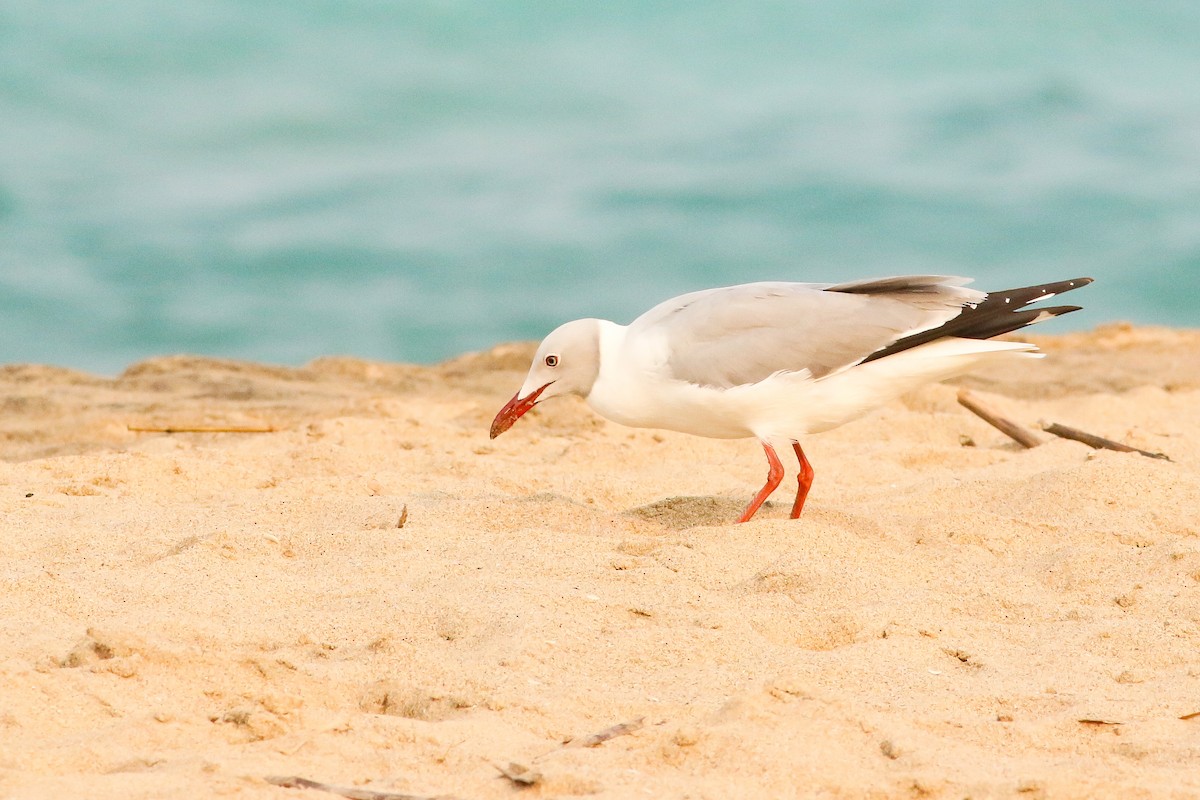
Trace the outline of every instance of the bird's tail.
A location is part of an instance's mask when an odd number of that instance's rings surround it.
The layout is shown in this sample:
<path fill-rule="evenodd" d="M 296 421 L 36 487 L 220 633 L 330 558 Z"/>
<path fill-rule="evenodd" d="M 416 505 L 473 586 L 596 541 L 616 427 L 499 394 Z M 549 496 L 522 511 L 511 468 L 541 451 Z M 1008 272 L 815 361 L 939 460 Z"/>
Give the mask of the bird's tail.
<path fill-rule="evenodd" d="M 1019 342 L 950 338 L 929 343 L 900 352 L 888 358 L 865 363 L 816 381 L 810 381 L 804 388 L 806 413 L 804 425 L 809 433 L 832 429 L 925 384 L 942 380 L 968 371 L 990 361 L 1014 358 L 1044 358 L 1033 344 Z"/>

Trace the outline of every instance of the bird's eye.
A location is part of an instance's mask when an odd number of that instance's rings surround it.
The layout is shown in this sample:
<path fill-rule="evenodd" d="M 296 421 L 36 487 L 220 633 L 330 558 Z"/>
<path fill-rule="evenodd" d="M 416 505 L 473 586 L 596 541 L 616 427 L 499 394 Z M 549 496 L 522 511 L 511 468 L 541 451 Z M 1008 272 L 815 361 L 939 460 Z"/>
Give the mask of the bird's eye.
<path fill-rule="evenodd" d="M 547 367 L 553 368 L 557 366 L 559 362 L 559 357 L 554 354 L 550 354 L 545 357 L 544 362 Z"/>

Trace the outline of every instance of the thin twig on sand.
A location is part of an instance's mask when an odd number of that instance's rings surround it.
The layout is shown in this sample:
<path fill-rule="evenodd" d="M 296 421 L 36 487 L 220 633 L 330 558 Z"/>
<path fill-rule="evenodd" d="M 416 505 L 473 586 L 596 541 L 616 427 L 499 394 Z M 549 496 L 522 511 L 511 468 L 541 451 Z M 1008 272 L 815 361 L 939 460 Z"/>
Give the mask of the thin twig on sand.
<path fill-rule="evenodd" d="M 957 402 L 1026 448 L 1034 448 L 1043 442 L 1036 434 L 983 403 L 975 394 L 966 389 L 960 389 L 957 396 Z"/>
<path fill-rule="evenodd" d="M 573 739 L 566 743 L 565 747 L 595 747 L 609 740 L 619 736 L 631 734 L 644 726 L 644 717 L 632 721 L 616 725 L 594 734 L 578 739 Z"/>
<path fill-rule="evenodd" d="M 283 788 L 296 788 L 313 789 L 343 796 L 352 800 L 436 800 L 432 797 L 402 793 L 387 792 L 340 786 L 322 783 L 296 776 L 270 776 L 265 778 L 266 782 Z M 437 800 L 451 800 L 446 796 L 438 796 Z"/>
<path fill-rule="evenodd" d="M 129 424 L 126 428 L 132 432 L 144 432 L 173 434 L 178 433 L 269 433 L 278 431 L 274 426 L 199 426 L 183 425 L 175 426 L 135 425 Z"/>
<path fill-rule="evenodd" d="M 1134 452 L 1150 458 L 1172 461 L 1166 454 L 1143 450 L 1057 423 L 1047 423 L 1043 421 L 1039 424 L 1043 430 L 1054 435 L 1080 442 L 1097 449 L 1106 449 L 1121 452 Z"/>

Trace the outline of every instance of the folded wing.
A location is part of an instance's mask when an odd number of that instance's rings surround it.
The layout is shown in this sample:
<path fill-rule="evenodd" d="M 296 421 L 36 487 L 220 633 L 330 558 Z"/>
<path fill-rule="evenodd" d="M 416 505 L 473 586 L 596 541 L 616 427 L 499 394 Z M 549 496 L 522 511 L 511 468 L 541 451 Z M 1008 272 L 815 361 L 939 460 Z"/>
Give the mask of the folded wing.
<path fill-rule="evenodd" d="M 988 295 L 965 287 L 966 279 L 926 275 L 896 277 L 839 284 L 757 283 L 696 292 L 669 300 L 645 313 L 630 325 L 630 334 L 641 340 L 662 341 L 665 367 L 671 378 L 705 386 L 726 388 L 760 381 L 779 371 L 807 371 L 815 380 L 854 365 L 944 337 L 988 338 L 1076 308 L 1062 307 L 1013 313 L 1029 303 L 1091 281 L 1085 279 Z"/>
<path fill-rule="evenodd" d="M 816 379 L 860 362 L 873 353 L 905 337 L 940 326 L 958 315 L 967 303 L 982 301 L 983 293 L 961 287 L 964 280 L 939 276 L 913 276 L 833 285 L 774 282 L 749 284 L 697 292 L 672 299 L 648 311 L 631 324 L 629 334 L 654 340 L 662 337 L 667 360 L 665 367 L 672 378 L 706 386 L 724 388 L 758 382 L 779 371 L 807 371 Z"/>

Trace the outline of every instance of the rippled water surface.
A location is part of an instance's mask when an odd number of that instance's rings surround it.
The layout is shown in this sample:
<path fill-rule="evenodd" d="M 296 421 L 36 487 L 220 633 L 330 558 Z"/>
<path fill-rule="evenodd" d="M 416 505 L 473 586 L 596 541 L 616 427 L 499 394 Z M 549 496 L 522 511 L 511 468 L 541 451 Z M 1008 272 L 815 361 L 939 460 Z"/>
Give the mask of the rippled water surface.
<path fill-rule="evenodd" d="M 1192 2 L 973 2 L 729 3 L 371 2 L 44 2 L 0 5 L 0 360 L 49 362 L 109 373 L 150 354 L 190 352 L 296 364 L 326 353 L 425 362 L 508 339 L 538 337 L 563 319 L 588 315 L 626 321 L 659 299 L 694 288 L 763 279 L 830 280 L 918 271 L 976 276 L 982 289 L 1088 274 L 1099 281 L 1074 297 L 1088 310 L 1053 324 L 1056 331 L 1114 320 L 1200 326 L 1200 4 Z"/>

